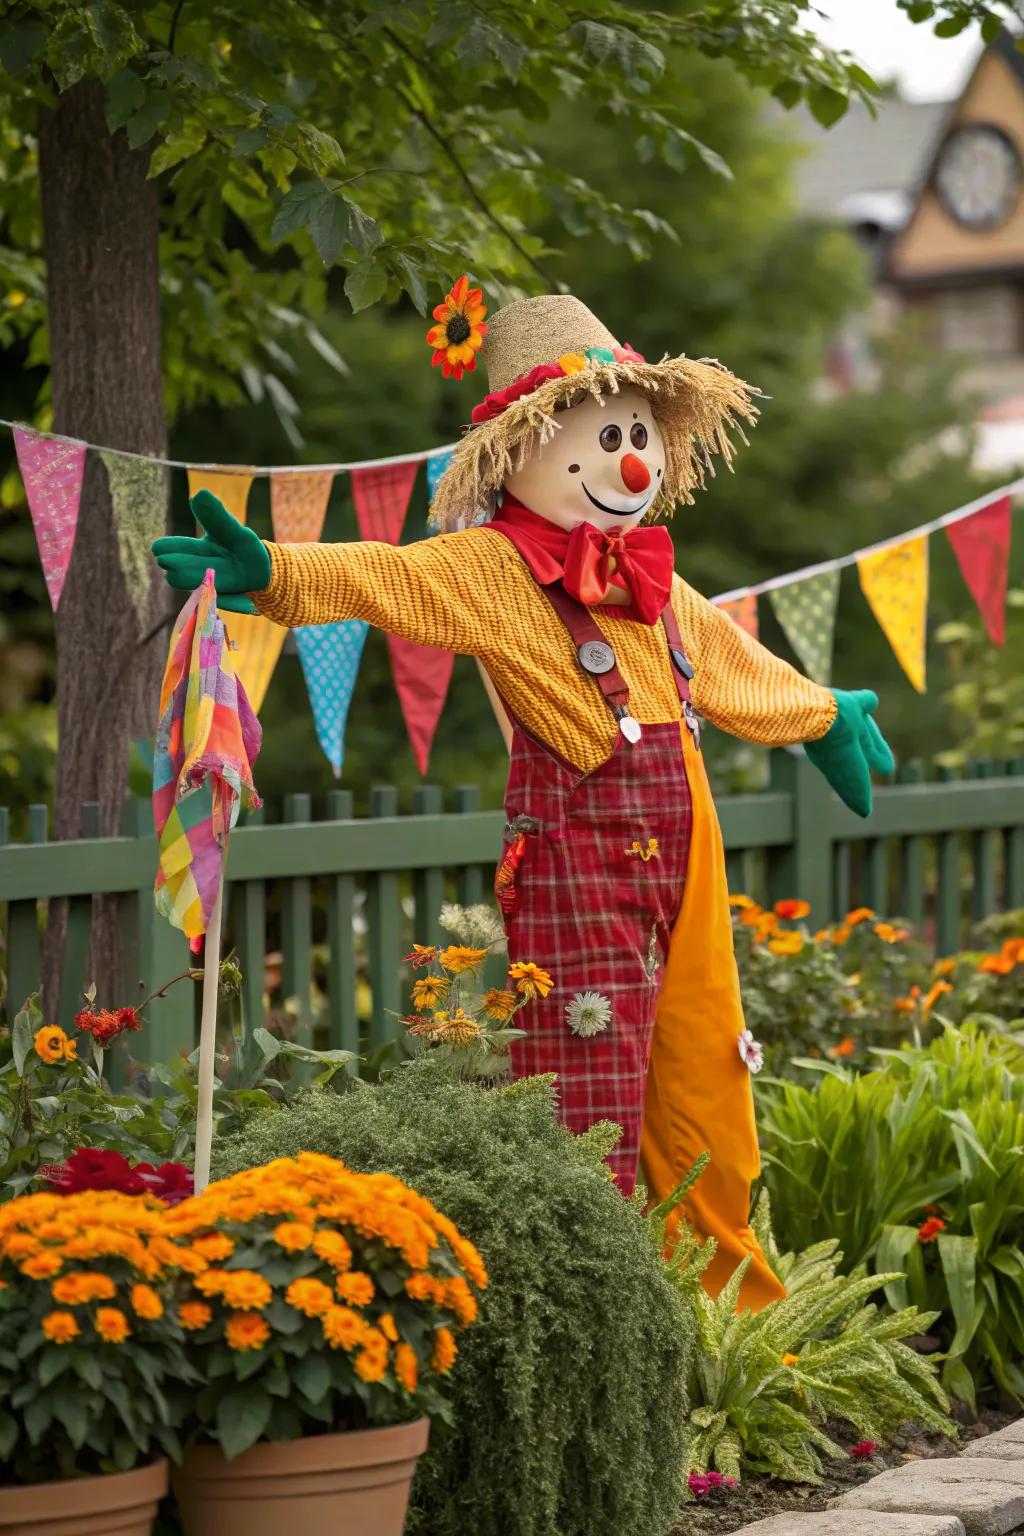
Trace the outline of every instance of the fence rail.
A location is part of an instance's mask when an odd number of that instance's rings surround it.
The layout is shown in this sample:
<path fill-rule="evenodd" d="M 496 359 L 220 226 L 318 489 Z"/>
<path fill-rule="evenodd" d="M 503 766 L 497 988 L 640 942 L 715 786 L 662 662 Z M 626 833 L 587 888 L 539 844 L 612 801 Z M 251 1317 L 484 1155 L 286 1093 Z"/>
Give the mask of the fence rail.
<path fill-rule="evenodd" d="M 445 898 L 471 903 L 487 897 L 501 840 L 502 813 L 481 810 L 475 786 L 457 788 L 446 810 L 442 789 L 427 785 L 414 792 L 411 814 L 399 814 L 397 790 L 385 786 L 372 790 L 369 816 L 354 818 L 351 794 L 339 790 L 327 796 L 326 817 L 314 820 L 308 794 L 286 796 L 281 823 L 264 824 L 257 813 L 232 834 L 228 866 L 226 942 L 236 948 L 242 972 L 242 1026 L 251 1030 L 266 1014 L 266 996 L 290 1000 L 296 1036 L 310 1042 L 315 1030 L 333 1046 L 357 1049 L 361 1034 L 376 1045 L 393 1035 L 387 1015 L 403 1008 L 399 959 L 412 940 L 430 942 Z M 966 924 L 1003 909 L 1024 908 L 1024 761 L 974 764 L 966 777 L 927 782 L 920 764 L 906 764 L 897 784 L 876 789 L 874 817 L 866 824 L 844 808 L 801 753 L 772 753 L 770 787 L 762 793 L 725 797 L 719 803 L 731 887 L 765 900 L 797 895 L 811 902 L 813 921 L 823 925 L 858 903 L 912 920 L 944 954 L 960 944 Z M 121 837 L 98 837 L 96 807 L 85 806 L 81 840 L 48 842 L 46 807 L 32 807 L 26 843 L 8 842 L 6 812 L 0 809 L 0 903 L 6 904 L 7 1016 L 40 984 L 43 937 L 51 899 L 67 899 L 67 923 L 60 991 L 60 1018 L 72 1016 L 88 978 L 90 934 L 95 900 L 116 900 L 127 1002 L 136 983 L 149 992 L 189 965 L 184 939 L 153 911 L 152 890 L 156 850 L 149 804 L 127 802 Z M 194 1044 L 194 998 L 181 986 L 149 1005 L 151 1058 L 167 1060 Z"/>

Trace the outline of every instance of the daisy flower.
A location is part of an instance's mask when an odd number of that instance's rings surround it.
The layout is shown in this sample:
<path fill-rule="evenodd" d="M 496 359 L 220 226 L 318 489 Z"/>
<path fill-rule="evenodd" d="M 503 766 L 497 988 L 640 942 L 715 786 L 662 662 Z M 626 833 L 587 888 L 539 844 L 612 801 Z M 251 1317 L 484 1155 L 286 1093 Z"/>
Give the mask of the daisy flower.
<path fill-rule="evenodd" d="M 738 1038 L 738 1048 L 741 1059 L 751 1073 L 756 1075 L 762 1068 L 764 1063 L 763 1048 L 754 1038 L 749 1029 L 743 1029 Z"/>
<path fill-rule="evenodd" d="M 610 1001 L 600 993 L 589 991 L 585 991 L 576 994 L 566 1006 L 565 1014 L 572 1033 L 585 1038 L 593 1036 L 607 1029 L 612 1013 Z"/>

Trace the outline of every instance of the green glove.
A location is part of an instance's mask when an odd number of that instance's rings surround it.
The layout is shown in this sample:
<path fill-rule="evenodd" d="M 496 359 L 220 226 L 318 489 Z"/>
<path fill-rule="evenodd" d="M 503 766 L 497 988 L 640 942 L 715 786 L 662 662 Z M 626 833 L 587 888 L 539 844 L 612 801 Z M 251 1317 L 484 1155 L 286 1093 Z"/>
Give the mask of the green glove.
<path fill-rule="evenodd" d="M 201 584 L 207 568 L 213 568 L 219 608 L 251 614 L 257 611 L 248 593 L 265 589 L 271 581 L 271 566 L 269 554 L 263 542 L 256 533 L 239 522 L 212 492 L 201 489 L 190 501 L 190 508 L 205 532 L 204 538 L 162 537 L 153 542 L 152 552 L 171 586 L 181 590 L 193 590 Z"/>
<path fill-rule="evenodd" d="M 892 753 L 872 716 L 878 705 L 878 696 L 871 690 L 845 691 L 833 690 L 837 703 L 837 715 L 824 737 L 805 744 L 805 752 L 847 806 L 859 816 L 867 818 L 872 811 L 871 771 L 887 775 L 893 773 L 894 761 Z"/>

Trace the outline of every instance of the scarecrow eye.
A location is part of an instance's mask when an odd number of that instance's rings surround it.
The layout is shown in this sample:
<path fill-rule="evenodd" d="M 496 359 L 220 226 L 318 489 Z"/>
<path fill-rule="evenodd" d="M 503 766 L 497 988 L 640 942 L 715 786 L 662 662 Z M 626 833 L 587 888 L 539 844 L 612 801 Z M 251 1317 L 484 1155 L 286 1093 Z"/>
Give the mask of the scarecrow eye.
<path fill-rule="evenodd" d="M 622 441 L 622 431 L 617 425 L 611 424 L 602 429 L 599 435 L 599 441 L 602 448 L 607 452 L 611 453 L 616 451 L 620 448 Z"/>
<path fill-rule="evenodd" d="M 630 440 L 633 447 L 638 450 L 642 450 L 647 446 L 648 440 L 648 432 L 646 426 L 639 422 L 635 422 L 630 431 Z"/>

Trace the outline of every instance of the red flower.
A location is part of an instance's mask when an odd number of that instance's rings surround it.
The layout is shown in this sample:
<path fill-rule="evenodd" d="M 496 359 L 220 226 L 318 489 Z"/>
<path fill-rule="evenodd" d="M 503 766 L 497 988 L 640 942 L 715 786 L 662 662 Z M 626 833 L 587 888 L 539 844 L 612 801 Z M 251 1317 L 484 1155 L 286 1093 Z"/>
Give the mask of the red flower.
<path fill-rule="evenodd" d="M 146 1184 L 123 1155 L 113 1150 L 80 1148 L 61 1165 L 52 1166 L 45 1171 L 47 1179 L 59 1193 L 68 1194 L 92 1190 L 139 1194 L 145 1192 Z"/>
<path fill-rule="evenodd" d="M 129 1006 L 115 1011 L 105 1010 L 92 1011 L 84 1010 L 75 1015 L 74 1022 L 76 1028 L 82 1031 L 89 1032 L 100 1046 L 105 1048 L 110 1042 L 125 1032 L 137 1032 L 141 1025 L 135 1010 Z"/>
<path fill-rule="evenodd" d="M 691 1473 L 688 1478 L 688 1488 L 695 1498 L 701 1498 L 707 1495 L 710 1485 L 707 1476 L 696 1473 Z"/>
<path fill-rule="evenodd" d="M 877 1444 L 870 1440 L 864 1440 L 851 1447 L 849 1452 L 850 1456 L 856 1459 L 866 1459 L 874 1455 L 878 1448 Z"/>
<path fill-rule="evenodd" d="M 169 1205 L 176 1205 L 194 1194 L 194 1181 L 192 1171 L 180 1163 L 167 1162 L 155 1168 L 150 1163 L 137 1164 L 133 1172 L 138 1175 L 147 1191 Z"/>
<path fill-rule="evenodd" d="M 939 1217 L 930 1217 L 918 1228 L 918 1241 L 923 1244 L 934 1242 L 941 1231 L 945 1230 L 946 1223 Z"/>

